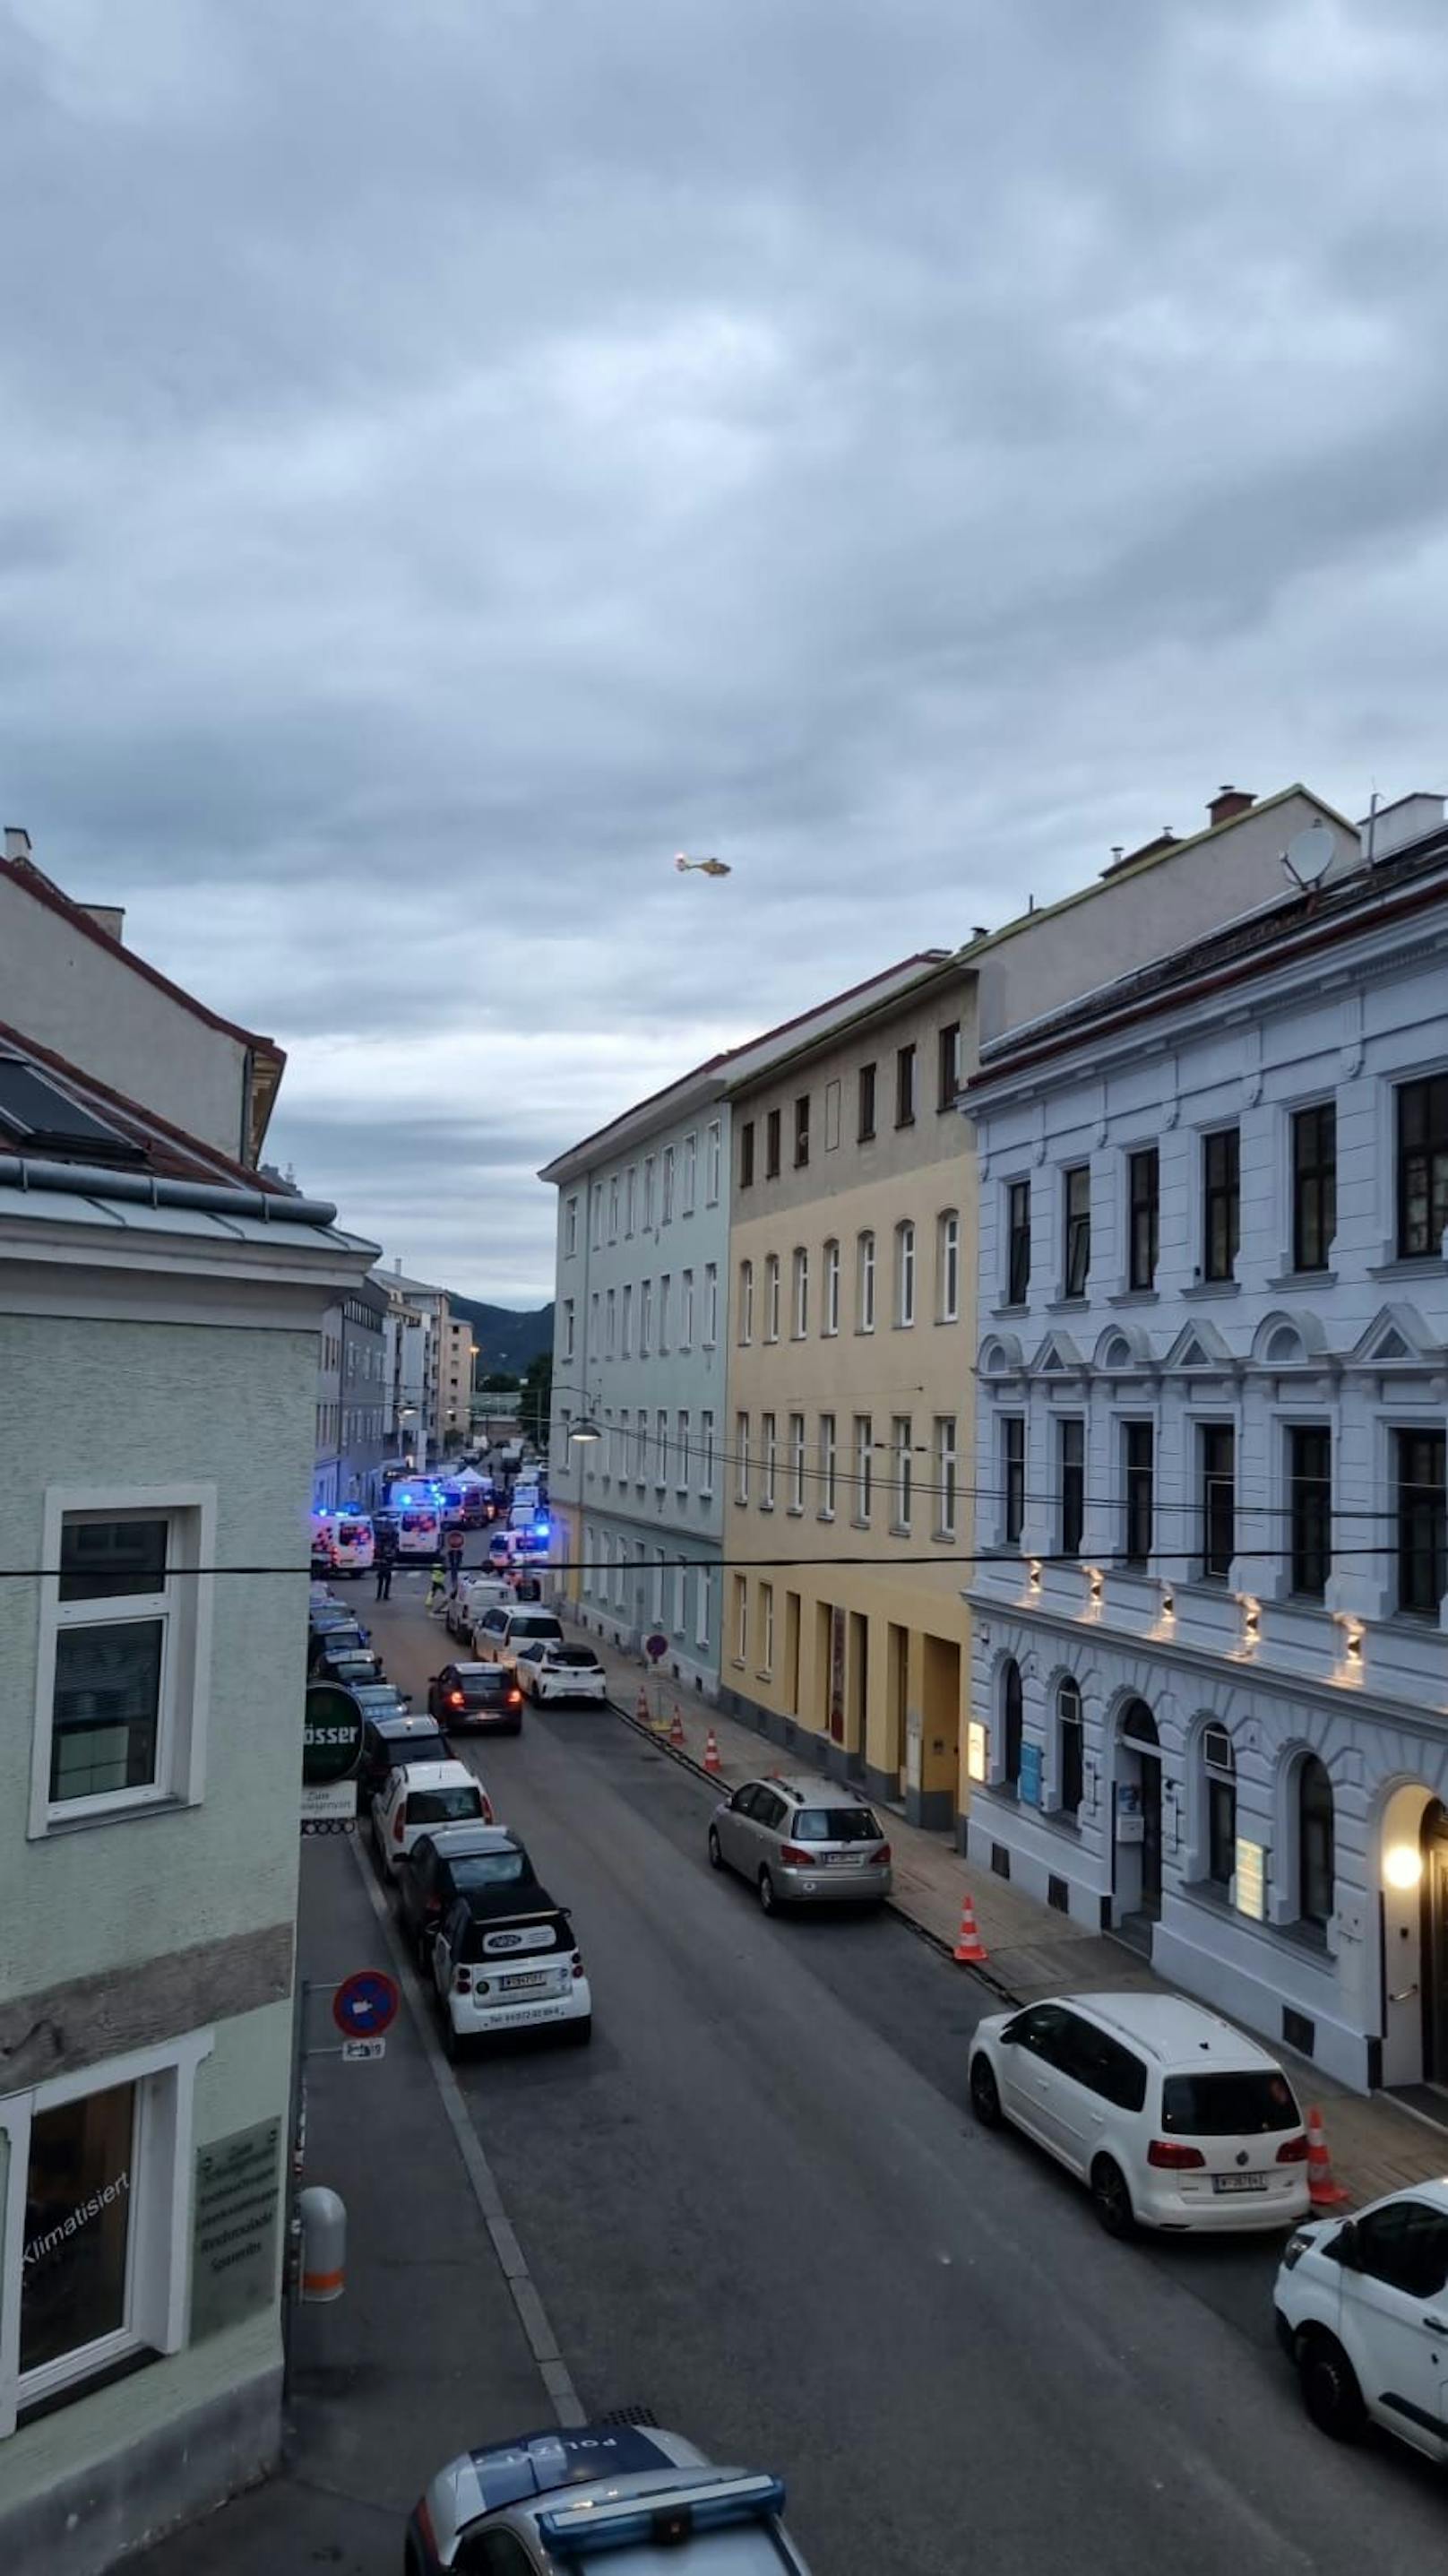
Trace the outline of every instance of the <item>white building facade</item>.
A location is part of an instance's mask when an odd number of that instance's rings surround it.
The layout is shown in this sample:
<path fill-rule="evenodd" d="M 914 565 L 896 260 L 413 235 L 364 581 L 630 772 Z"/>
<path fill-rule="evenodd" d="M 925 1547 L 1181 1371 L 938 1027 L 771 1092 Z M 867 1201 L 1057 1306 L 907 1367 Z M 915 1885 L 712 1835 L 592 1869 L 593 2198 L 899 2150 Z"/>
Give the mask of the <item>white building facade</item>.
<path fill-rule="evenodd" d="M 1448 1471 L 1448 843 L 1439 799 L 1413 798 L 1378 820 L 1369 861 L 1340 850 L 1328 882 L 988 1047 L 964 1103 L 976 1126 L 980 1187 L 976 1550 L 967 1593 L 974 1617 L 969 1855 L 1050 1906 L 1138 1941 L 1160 1972 L 1356 2086 L 1448 2084 Z"/>

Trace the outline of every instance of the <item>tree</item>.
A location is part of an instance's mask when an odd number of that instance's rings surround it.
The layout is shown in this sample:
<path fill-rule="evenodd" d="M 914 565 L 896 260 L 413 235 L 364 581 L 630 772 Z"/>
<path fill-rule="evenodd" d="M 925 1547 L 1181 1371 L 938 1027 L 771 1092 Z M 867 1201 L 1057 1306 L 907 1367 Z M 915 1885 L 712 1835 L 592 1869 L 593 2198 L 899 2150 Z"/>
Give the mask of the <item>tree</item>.
<path fill-rule="evenodd" d="M 520 1418 L 523 1435 L 538 1448 L 546 1448 L 549 1436 L 553 1366 L 552 1353 L 540 1354 L 530 1362 L 524 1376 Z"/>
<path fill-rule="evenodd" d="M 500 1370 L 483 1375 L 479 1381 L 479 1391 L 485 1393 L 517 1392 L 522 1382 L 514 1375 Z"/>

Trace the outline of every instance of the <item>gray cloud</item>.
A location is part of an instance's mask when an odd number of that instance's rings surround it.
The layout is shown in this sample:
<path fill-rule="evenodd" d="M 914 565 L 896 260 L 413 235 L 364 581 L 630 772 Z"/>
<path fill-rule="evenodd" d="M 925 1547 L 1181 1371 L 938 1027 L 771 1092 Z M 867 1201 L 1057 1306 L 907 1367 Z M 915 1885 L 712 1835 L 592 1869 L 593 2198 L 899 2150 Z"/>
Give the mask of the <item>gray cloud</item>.
<path fill-rule="evenodd" d="M 136 942 L 220 1006 L 277 1033 L 292 1055 L 272 1147 L 411 1263 L 483 1295 L 547 1293 L 553 1210 L 528 1174 L 557 1147 L 697 1057 L 895 956 L 1060 892 L 1167 819 L 1185 829 L 1222 777 L 1266 791 L 1300 774 L 1346 807 L 1438 777 L 1437 604 L 1448 531 L 1444 204 L 1403 174 L 1435 168 L 1448 84 L 1440 12 L 1420 0 L 1125 0 L 1108 11 L 1048 0 L 1004 12 L 974 0 L 628 0 L 606 13 L 574 0 L 311 0 L 0 0 L 0 90 L 7 102 L 7 221 L 0 253 L 0 619 L 6 810 L 75 892 L 126 901 Z M 719 886 L 672 875 L 675 847 L 721 848 L 736 872 Z"/>

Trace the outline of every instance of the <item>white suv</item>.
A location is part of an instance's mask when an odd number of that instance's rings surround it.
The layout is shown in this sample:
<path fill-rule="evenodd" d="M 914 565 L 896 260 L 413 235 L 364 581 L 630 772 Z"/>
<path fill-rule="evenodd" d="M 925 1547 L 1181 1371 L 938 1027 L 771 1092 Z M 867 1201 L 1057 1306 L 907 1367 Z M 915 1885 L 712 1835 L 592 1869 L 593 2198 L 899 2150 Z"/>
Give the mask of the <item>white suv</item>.
<path fill-rule="evenodd" d="M 371 1805 L 371 1829 L 375 1855 L 384 1879 L 395 1879 L 398 1861 L 407 1856 L 418 1837 L 443 1824 L 495 1821 L 491 1803 L 476 1777 L 462 1762 L 451 1760 L 415 1763 L 392 1771 Z"/>
<path fill-rule="evenodd" d="M 1112 2235 L 1125 2236 L 1138 2224 L 1161 2230 L 1277 2230 L 1298 2221 L 1308 2209 L 1307 2140 L 1291 2084 L 1267 2053 L 1218 2017 L 1173 1995 L 1130 1992 L 1056 1998 L 982 2020 L 972 2037 L 969 2066 L 971 2105 L 985 2126 L 1011 2120 L 1088 2183 L 1101 2223 Z"/>
<path fill-rule="evenodd" d="M 1448 2178 L 1414 2185 L 1378 2200 L 1351 2218 L 1315 2220 L 1292 2236 L 1279 2271 L 1273 2300 L 1279 2341 L 1298 2367 L 1307 2412 L 1320 2429 L 1340 2440 L 1352 2439 L 1370 2417 L 1433 2460 L 1448 2459 Z"/>
<path fill-rule="evenodd" d="M 486 1660 L 493 1660 L 511 1669 L 516 1668 L 519 1650 L 536 1641 L 557 1644 L 564 1643 L 561 1625 L 554 1613 L 540 1608 L 489 1607 L 475 1620 L 473 1632 L 475 1654 Z"/>

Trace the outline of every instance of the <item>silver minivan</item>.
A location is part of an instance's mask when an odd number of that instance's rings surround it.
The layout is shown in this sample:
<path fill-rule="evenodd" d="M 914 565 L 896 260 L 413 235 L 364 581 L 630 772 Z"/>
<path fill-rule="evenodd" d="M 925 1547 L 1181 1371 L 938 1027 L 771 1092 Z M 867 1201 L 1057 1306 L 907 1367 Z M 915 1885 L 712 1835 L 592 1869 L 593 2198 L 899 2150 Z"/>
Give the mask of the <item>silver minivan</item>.
<path fill-rule="evenodd" d="M 818 1776 L 771 1776 L 744 1784 L 716 1808 L 708 1832 L 708 1857 L 713 1868 L 733 1867 L 753 1885 L 766 1914 L 782 1903 L 881 1902 L 889 1895 L 892 1882 L 890 1846 L 871 1807 L 852 1790 Z"/>

